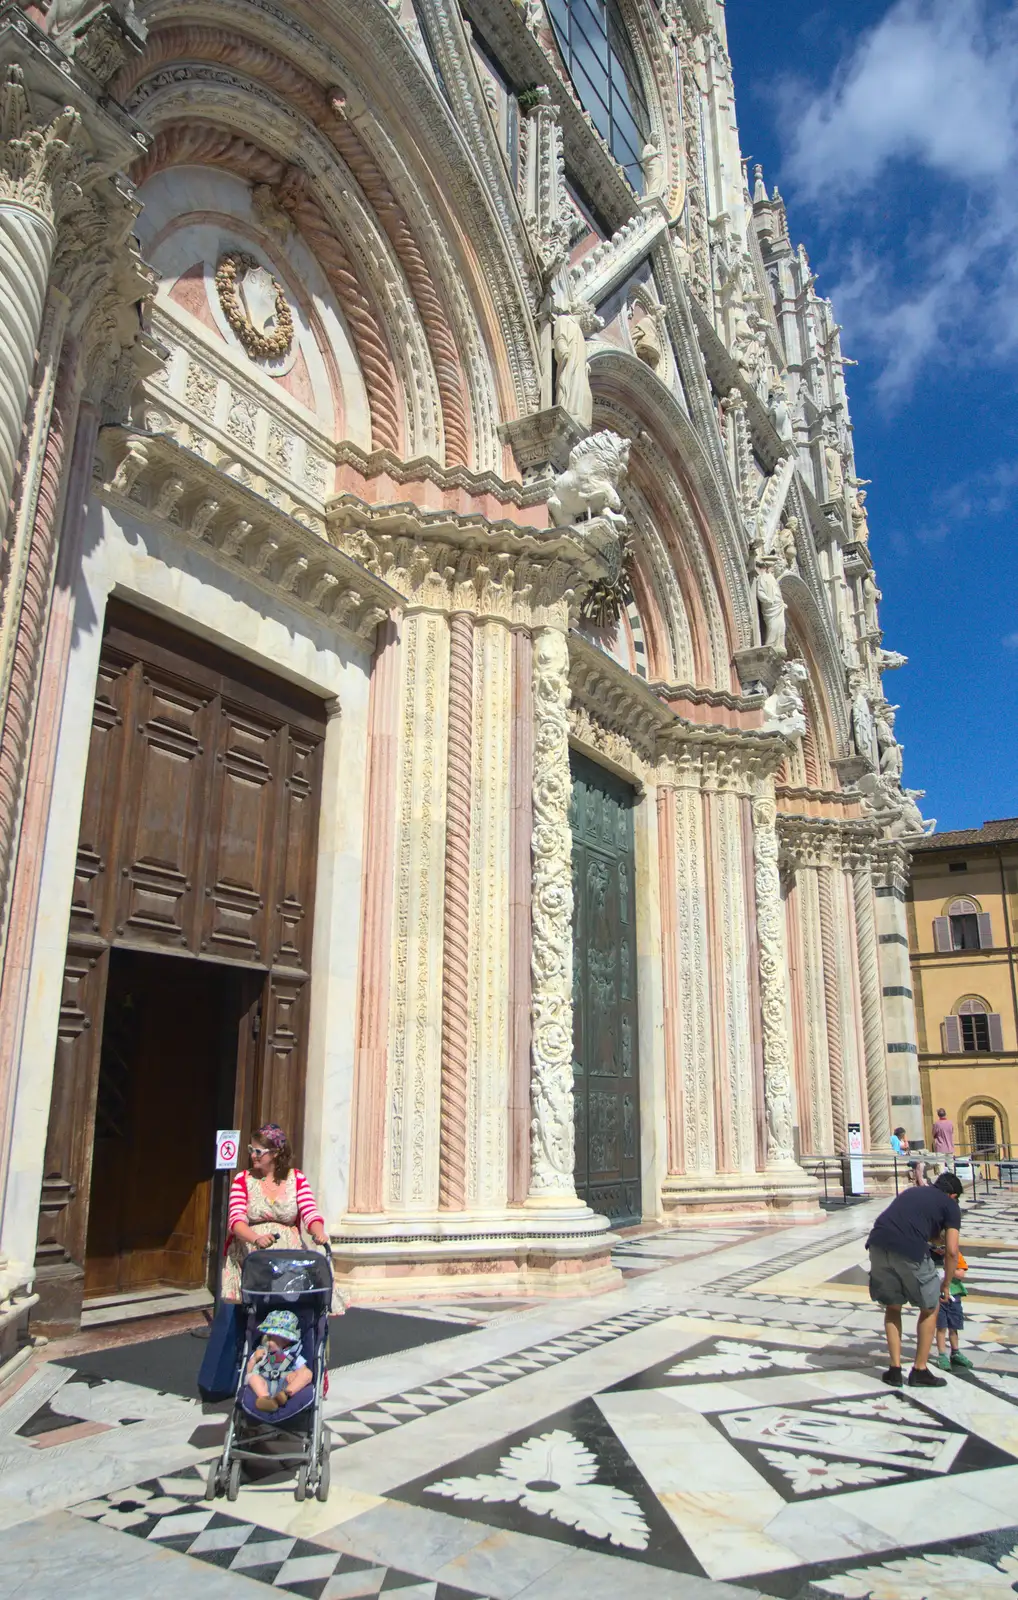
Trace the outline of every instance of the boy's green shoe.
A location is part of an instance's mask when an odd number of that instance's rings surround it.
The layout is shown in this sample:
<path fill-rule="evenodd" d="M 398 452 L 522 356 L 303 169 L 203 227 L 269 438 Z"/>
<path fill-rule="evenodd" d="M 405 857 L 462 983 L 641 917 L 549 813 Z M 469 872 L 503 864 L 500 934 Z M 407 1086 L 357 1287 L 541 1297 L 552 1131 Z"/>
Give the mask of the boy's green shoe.
<path fill-rule="evenodd" d="M 945 1352 L 937 1357 L 937 1364 L 941 1370 L 949 1371 L 952 1364 L 952 1358 Z"/>
<path fill-rule="evenodd" d="M 973 1369 L 973 1363 L 964 1353 L 957 1351 L 952 1353 L 949 1365 L 965 1369 Z"/>

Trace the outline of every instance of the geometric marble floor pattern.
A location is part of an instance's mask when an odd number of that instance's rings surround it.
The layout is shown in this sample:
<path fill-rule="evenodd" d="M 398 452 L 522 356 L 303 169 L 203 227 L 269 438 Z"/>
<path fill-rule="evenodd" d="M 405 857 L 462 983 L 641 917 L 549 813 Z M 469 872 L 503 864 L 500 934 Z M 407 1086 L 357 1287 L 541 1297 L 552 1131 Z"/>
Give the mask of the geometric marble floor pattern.
<path fill-rule="evenodd" d="M 282 1535 L 227 1514 L 204 1501 L 205 1472 L 192 1467 L 176 1475 L 157 1479 L 73 1507 L 77 1514 L 100 1525 L 113 1528 L 265 1584 L 281 1592 L 321 1600 L 351 1600 L 393 1593 L 401 1600 L 484 1600 L 468 1591 L 345 1554 L 310 1540 Z"/>
<path fill-rule="evenodd" d="M 529 1305 L 452 1340 L 335 1371 L 325 1413 L 334 1438 L 330 1501 L 294 1504 L 291 1480 L 259 1479 L 243 1485 L 238 1503 L 203 1501 L 204 1475 L 212 1452 L 197 1404 L 128 1385 L 87 1382 L 45 1363 L 11 1399 L 0 1394 L 0 1519 L 23 1551 L 35 1516 L 73 1544 L 75 1526 L 90 1543 L 90 1595 L 102 1600 L 101 1552 L 111 1550 L 111 1594 L 178 1600 L 275 1592 L 332 1600 L 396 1593 L 406 1600 L 782 1600 L 1006 1600 L 1018 1582 L 1018 1193 L 964 1204 L 962 1241 L 984 1283 L 967 1305 L 963 1344 L 975 1364 L 971 1373 L 950 1373 L 944 1389 L 889 1391 L 882 1383 L 881 1316 L 862 1285 L 836 1279 L 864 1259 L 863 1239 L 879 1204 L 869 1203 L 806 1228 L 672 1228 L 619 1241 L 623 1286 L 600 1298 Z M 0 1596 L 60 1592 L 24 1582 L 7 1592 L 0 1565 Z M 131 1549 L 144 1576 L 131 1588 Z M 128 1574 L 115 1589 L 115 1557 Z"/>

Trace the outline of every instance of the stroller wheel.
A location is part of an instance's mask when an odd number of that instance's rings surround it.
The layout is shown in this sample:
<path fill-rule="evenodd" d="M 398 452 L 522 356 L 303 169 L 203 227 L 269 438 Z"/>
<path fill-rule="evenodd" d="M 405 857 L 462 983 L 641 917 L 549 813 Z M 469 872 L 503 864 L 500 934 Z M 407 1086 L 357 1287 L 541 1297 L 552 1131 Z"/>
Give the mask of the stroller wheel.
<path fill-rule="evenodd" d="M 322 1458 L 318 1482 L 315 1491 L 317 1500 L 323 1503 L 327 1501 L 329 1492 L 331 1472 L 329 1453 L 325 1450 Z"/>
<path fill-rule="evenodd" d="M 237 1500 L 239 1492 L 241 1465 L 240 1461 L 233 1461 L 230 1467 L 227 1485 L 227 1499 L 232 1502 Z"/>
<path fill-rule="evenodd" d="M 298 1470 L 296 1483 L 294 1493 L 296 1502 L 301 1502 L 305 1501 L 307 1492 L 308 1466 L 306 1463 L 301 1465 Z"/>
<path fill-rule="evenodd" d="M 205 1486 L 204 1497 L 206 1501 L 213 1501 L 219 1491 L 218 1477 L 219 1467 L 218 1457 L 210 1466 Z"/>

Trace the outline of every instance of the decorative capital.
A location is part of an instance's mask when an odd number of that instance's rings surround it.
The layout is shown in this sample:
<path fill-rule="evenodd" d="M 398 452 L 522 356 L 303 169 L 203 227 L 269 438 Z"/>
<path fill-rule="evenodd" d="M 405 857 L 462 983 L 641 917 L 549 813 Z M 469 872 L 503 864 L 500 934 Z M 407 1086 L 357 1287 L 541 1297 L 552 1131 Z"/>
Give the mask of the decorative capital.
<path fill-rule="evenodd" d="M 81 200 L 81 189 L 78 183 L 83 164 L 83 133 L 80 114 L 67 105 L 42 123 L 36 116 L 20 65 L 8 64 L 0 81 L 0 204 L 18 204 L 40 215 L 54 228 Z"/>

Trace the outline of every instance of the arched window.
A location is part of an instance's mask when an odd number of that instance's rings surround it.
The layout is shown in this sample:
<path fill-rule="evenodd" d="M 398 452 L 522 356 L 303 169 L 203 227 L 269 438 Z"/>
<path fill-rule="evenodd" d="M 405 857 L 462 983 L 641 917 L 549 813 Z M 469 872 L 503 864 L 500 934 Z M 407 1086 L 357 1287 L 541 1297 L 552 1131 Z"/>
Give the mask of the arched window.
<path fill-rule="evenodd" d="M 934 919 L 934 947 L 941 952 L 979 949 L 991 947 L 993 942 L 990 916 L 980 910 L 976 901 L 971 898 L 959 898 L 950 902 L 944 915 Z"/>
<path fill-rule="evenodd" d="M 650 136 L 650 119 L 632 44 L 626 30 L 618 0 L 549 0 L 549 10 L 554 30 L 581 105 L 586 110 L 635 190 L 643 192 L 642 151 Z"/>
<path fill-rule="evenodd" d="M 943 1029 L 944 1051 L 951 1053 L 1001 1052 L 1003 1047 L 1001 1015 L 992 1013 L 987 1002 L 979 996 L 967 996 L 956 1003 L 953 1014 L 944 1020 Z"/>

